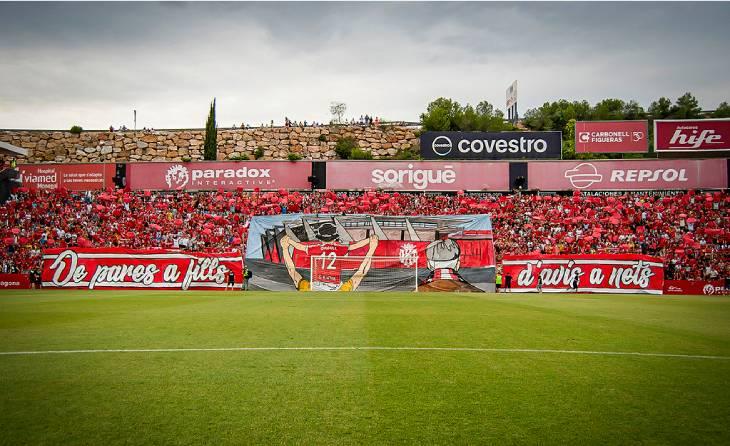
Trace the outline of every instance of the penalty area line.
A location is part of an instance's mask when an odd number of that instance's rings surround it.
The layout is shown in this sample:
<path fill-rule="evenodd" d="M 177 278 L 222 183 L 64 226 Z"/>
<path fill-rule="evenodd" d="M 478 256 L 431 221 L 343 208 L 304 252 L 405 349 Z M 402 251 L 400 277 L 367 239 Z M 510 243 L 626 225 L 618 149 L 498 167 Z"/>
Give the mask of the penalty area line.
<path fill-rule="evenodd" d="M 162 353 L 207 352 L 246 352 L 269 351 L 428 351 L 461 352 L 512 353 L 543 354 L 562 354 L 608 356 L 626 356 L 672 358 L 723 360 L 730 360 L 730 356 L 701 355 L 646 352 L 626 352 L 548 349 L 508 348 L 451 347 L 397 347 L 375 346 L 343 346 L 341 347 L 231 347 L 209 348 L 159 348 L 137 349 L 91 349 L 69 350 L 21 351 L 14 351 L 0 352 L 0 356 L 19 356 L 69 354 L 114 353 Z"/>

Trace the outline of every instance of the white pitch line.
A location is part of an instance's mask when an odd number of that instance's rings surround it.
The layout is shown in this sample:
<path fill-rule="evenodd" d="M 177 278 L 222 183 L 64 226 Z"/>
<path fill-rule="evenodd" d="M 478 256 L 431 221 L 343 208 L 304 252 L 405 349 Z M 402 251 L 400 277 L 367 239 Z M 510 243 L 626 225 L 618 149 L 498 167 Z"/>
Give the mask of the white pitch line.
<path fill-rule="evenodd" d="M 594 351 L 545 349 L 497 348 L 460 347 L 396 347 L 374 346 L 345 346 L 341 347 L 232 347 L 210 348 L 170 348 L 148 349 L 104 349 L 70 350 L 20 351 L 0 352 L 0 356 L 71 354 L 98 353 L 145 353 L 188 352 L 231 352 L 262 351 L 431 351 L 464 352 L 520 353 L 542 353 L 588 355 L 653 357 L 724 360 L 730 360 L 730 356 L 699 355 L 643 352 L 628 352 Z"/>

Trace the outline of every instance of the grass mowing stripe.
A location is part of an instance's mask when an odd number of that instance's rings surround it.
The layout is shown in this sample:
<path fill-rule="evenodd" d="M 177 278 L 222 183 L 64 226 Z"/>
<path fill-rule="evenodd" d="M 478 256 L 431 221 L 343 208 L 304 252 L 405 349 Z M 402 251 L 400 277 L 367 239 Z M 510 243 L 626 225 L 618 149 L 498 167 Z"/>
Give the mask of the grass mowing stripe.
<path fill-rule="evenodd" d="M 340 347 L 232 347 L 210 348 L 171 348 L 149 349 L 98 349 L 76 350 L 59 350 L 0 352 L 2 356 L 61 354 L 108 353 L 145 353 L 208 352 L 235 352 L 258 351 L 432 351 L 510 353 L 543 353 L 589 355 L 622 356 L 634 356 L 695 359 L 730 360 L 728 356 L 703 355 L 645 352 L 623 352 L 568 350 L 550 349 L 502 348 L 456 347 L 397 347 L 375 346 L 344 346 Z"/>

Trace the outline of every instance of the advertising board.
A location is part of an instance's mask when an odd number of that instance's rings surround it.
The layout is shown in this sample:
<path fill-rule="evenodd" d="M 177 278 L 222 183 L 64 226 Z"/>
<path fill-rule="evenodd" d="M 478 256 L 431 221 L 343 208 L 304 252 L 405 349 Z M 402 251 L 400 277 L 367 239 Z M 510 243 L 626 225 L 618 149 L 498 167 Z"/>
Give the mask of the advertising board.
<path fill-rule="evenodd" d="M 640 153 L 648 151 L 648 121 L 578 121 L 575 125 L 575 153 Z"/>
<path fill-rule="evenodd" d="M 549 191 L 578 190 L 585 191 L 648 190 L 722 189 L 728 188 L 727 163 L 723 160 L 632 160 L 610 161 L 569 161 L 528 163 L 528 188 Z"/>
<path fill-rule="evenodd" d="M 537 132 L 422 132 L 420 139 L 421 155 L 424 159 L 435 160 L 467 159 L 472 160 L 523 160 L 546 159 L 560 159 L 562 151 L 562 133 L 558 131 L 541 131 Z"/>
<path fill-rule="evenodd" d="M 327 163 L 327 188 L 337 190 L 379 189 L 401 191 L 449 191 L 468 190 L 509 191 L 509 163 L 485 162 L 463 162 L 403 161 L 334 161 Z"/>
<path fill-rule="evenodd" d="M 176 163 L 161 162 L 147 163 L 132 163 L 128 165 L 127 182 L 131 190 L 239 190 L 275 190 L 280 188 L 293 189 L 308 189 L 312 186 L 308 181 L 311 171 L 311 162 L 267 161 L 233 162 L 198 162 Z"/>

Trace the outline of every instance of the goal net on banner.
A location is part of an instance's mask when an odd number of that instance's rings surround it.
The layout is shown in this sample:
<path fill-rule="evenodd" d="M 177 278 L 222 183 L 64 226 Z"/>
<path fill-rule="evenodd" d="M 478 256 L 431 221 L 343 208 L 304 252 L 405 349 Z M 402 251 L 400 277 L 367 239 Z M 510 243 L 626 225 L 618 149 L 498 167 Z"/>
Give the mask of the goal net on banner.
<path fill-rule="evenodd" d="M 396 256 L 388 257 L 337 256 L 334 252 L 327 255 L 311 256 L 310 261 L 311 284 L 309 288 L 313 291 L 380 291 L 391 290 L 416 291 L 418 286 L 418 264 L 417 259 L 404 265 L 401 258 Z"/>

